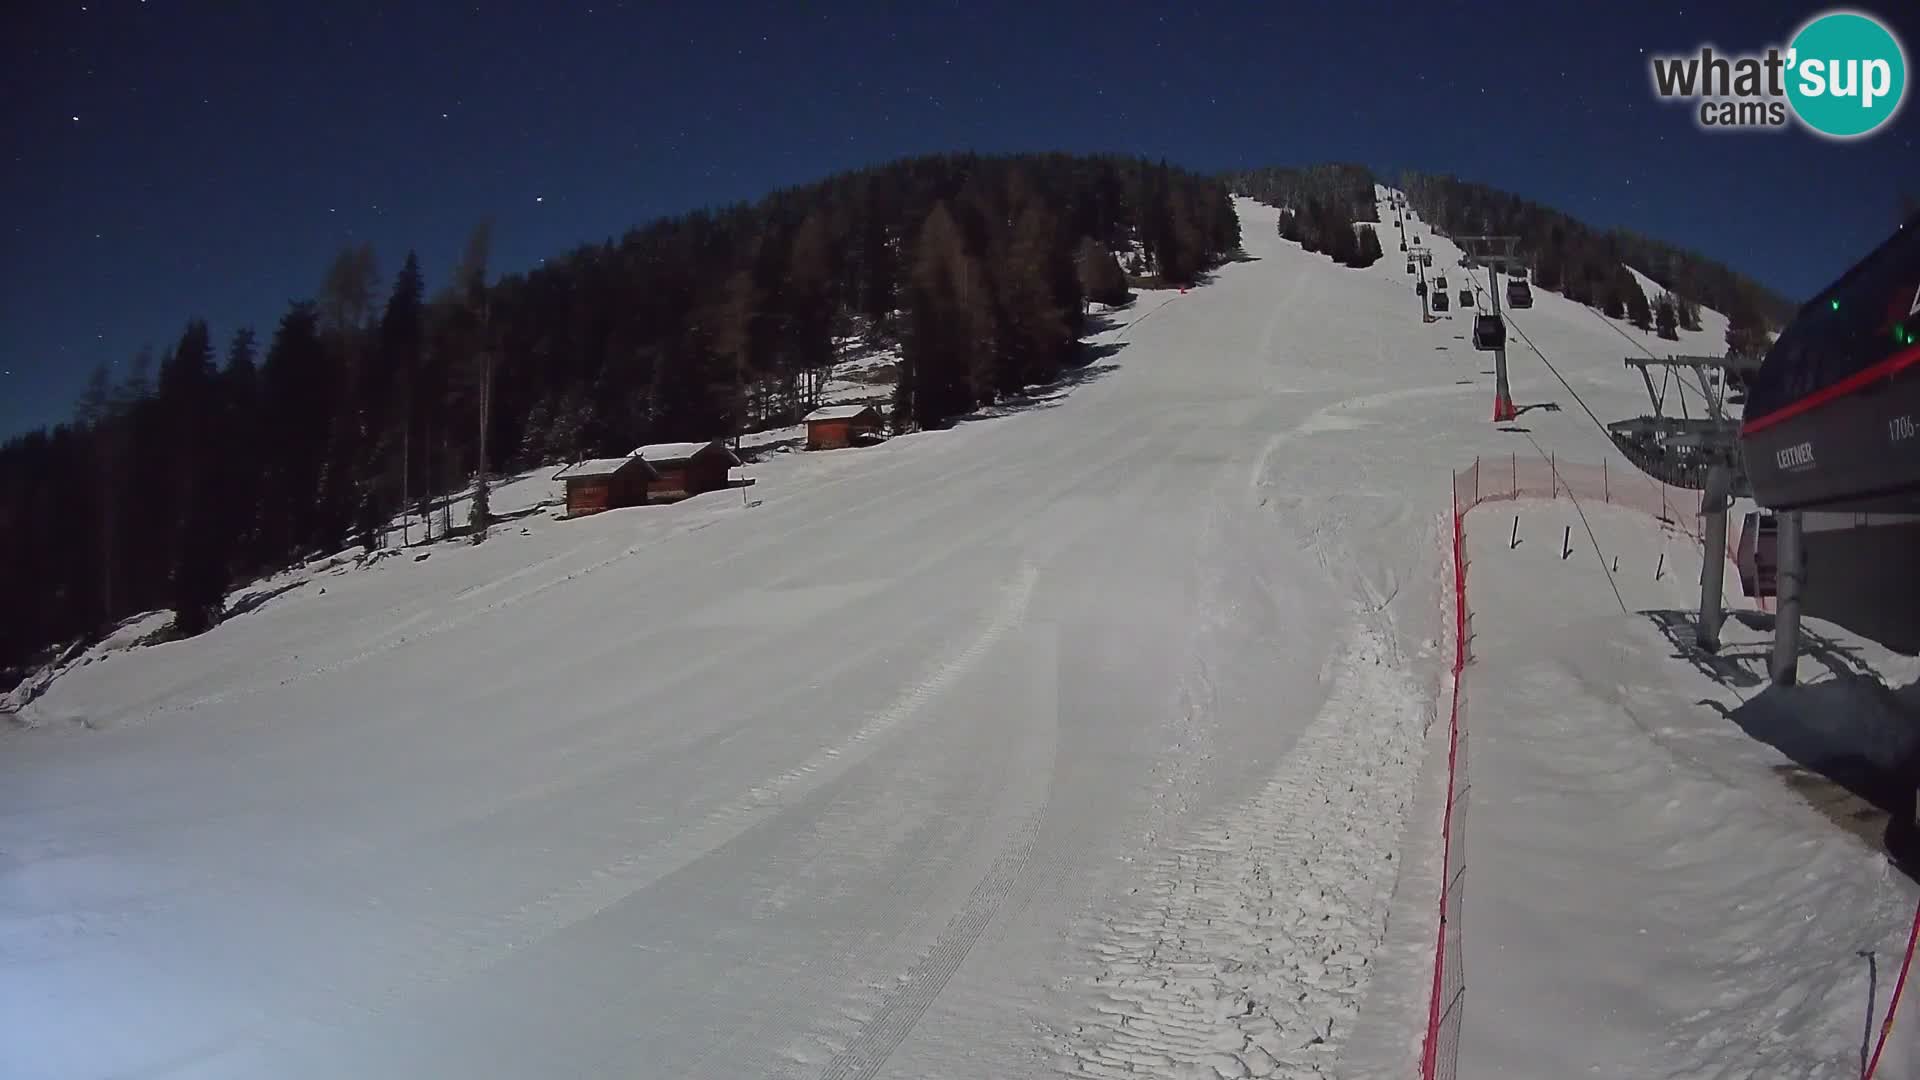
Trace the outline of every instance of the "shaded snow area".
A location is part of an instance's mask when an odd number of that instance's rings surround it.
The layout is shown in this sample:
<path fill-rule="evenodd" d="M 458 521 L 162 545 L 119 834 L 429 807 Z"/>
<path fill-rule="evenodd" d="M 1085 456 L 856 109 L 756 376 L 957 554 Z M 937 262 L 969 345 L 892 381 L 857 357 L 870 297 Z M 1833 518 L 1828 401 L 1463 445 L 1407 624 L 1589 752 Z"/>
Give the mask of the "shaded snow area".
<path fill-rule="evenodd" d="M 1920 665 L 1814 619 L 1806 624 L 1814 650 L 1801 664 L 1802 685 L 1786 692 L 1765 687 L 1770 628 L 1764 617 L 1737 612 L 1717 657 L 1692 650 L 1700 550 L 1638 513 L 1606 505 L 1582 505 L 1593 541 L 1570 501 L 1485 505 L 1467 515 L 1475 659 L 1465 675 L 1472 741 L 1464 940 L 1468 999 L 1459 1075 L 1485 1077 L 1604 1075 L 1645 1077 L 1860 1076 L 1864 1037 L 1882 1018 L 1920 890 L 1882 854 L 1893 790 L 1872 780 L 1909 759 L 1920 731 Z M 1912 1076 L 1920 1030 L 1907 1001 L 1878 1075 Z"/>
<path fill-rule="evenodd" d="M 800 452 L 798 427 L 746 440 L 748 488 L 559 521 L 552 467 L 495 485 L 491 539 L 330 556 L 239 591 L 214 631 L 173 642 L 146 616 L 42 682 L 0 739 L 0 1069 L 7 1076 L 357 1077 L 599 1075 L 697 1077 L 1408 1076 L 1417 1061 L 1431 984 L 1445 762 L 1443 603 L 1450 471 L 1476 458 L 1543 452 L 1626 468 L 1542 359 L 1607 420 L 1645 410 L 1618 326 L 1545 292 L 1516 321 L 1513 385 L 1525 432 L 1493 427 L 1491 359 L 1466 343 L 1470 312 L 1424 323 L 1400 258 L 1356 272 L 1277 239 L 1274 210 L 1240 201 L 1247 253 L 1203 286 L 1093 313 L 1093 365 L 954 427 L 849 450 Z M 1570 1046 L 1602 1075 L 1804 1073 L 1843 1060 L 1865 1017 L 1864 948 L 1876 949 L 1882 999 L 1905 879 L 1888 876 L 1854 818 L 1771 768 L 1802 747 L 1799 698 L 1770 700 L 1679 659 L 1651 617 L 1595 607 L 1597 559 L 1547 560 L 1552 521 L 1528 519 L 1504 600 L 1494 553 L 1476 549 L 1475 754 L 1471 903 L 1522 890 L 1512 909 L 1469 907 L 1467 1031 L 1478 1061 L 1532 1076 L 1572 1075 Z M 1602 511 L 1595 533 L 1650 581 L 1640 542 L 1671 544 L 1658 589 L 1622 592 L 1634 611 L 1684 608 L 1692 547 Z M 828 400 L 884 399 L 885 352 L 843 366 Z M 1497 507 L 1473 516 L 1475 545 L 1502 538 Z M 1892 661 L 1860 646 L 1861 671 Z"/>

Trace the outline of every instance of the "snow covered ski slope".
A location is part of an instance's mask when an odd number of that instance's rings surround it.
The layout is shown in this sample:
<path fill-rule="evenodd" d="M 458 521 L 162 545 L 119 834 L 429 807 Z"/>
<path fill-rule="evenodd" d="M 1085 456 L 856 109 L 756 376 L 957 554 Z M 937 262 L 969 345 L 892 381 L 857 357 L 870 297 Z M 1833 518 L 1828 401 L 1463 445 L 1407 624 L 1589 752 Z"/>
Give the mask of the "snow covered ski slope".
<path fill-rule="evenodd" d="M 752 506 L 735 491 L 564 523 L 532 515 L 487 542 L 303 578 L 199 639 L 109 653 L 60 677 L 0 746 L 0 1072 L 7 1075 L 864 1077 L 1402 1075 L 1418 1054 L 1437 888 L 1432 719 L 1443 666 L 1439 599 L 1449 471 L 1475 457 L 1541 448 L 1598 461 L 1610 448 L 1552 375 L 1515 348 L 1515 401 L 1565 406 L 1524 416 L 1527 436 L 1494 430 L 1488 360 L 1465 342 L 1470 313 L 1424 325 L 1400 259 L 1353 271 L 1278 240 L 1273 210 L 1240 202 L 1249 258 L 1188 293 L 1148 292 L 1097 335 L 1103 358 L 1067 387 L 953 429 L 753 466 Z M 1641 410 L 1618 327 L 1543 292 L 1526 331 L 1605 419 Z"/>

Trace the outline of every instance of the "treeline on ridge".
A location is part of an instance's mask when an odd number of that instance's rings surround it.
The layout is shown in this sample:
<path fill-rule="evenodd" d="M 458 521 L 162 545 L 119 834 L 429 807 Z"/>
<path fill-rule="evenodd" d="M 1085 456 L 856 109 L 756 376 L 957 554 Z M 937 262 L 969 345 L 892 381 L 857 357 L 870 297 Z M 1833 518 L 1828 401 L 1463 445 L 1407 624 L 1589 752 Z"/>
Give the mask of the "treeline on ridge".
<path fill-rule="evenodd" d="M 1517 235 L 1519 252 L 1527 260 L 1537 285 L 1615 315 L 1624 314 L 1640 325 L 1664 324 L 1666 319 L 1622 266 L 1630 265 L 1658 284 L 1675 298 L 1675 322 L 1687 327 L 1690 306 L 1697 327 L 1697 307 L 1703 305 L 1726 314 L 1730 320 L 1729 347 L 1744 351 L 1763 346 L 1765 327 L 1781 327 L 1794 315 L 1795 305 L 1772 290 L 1712 259 L 1627 230 L 1598 230 L 1562 212 L 1497 189 L 1448 176 L 1408 172 L 1399 181 L 1413 210 L 1445 235 Z"/>
<path fill-rule="evenodd" d="M 1149 283 L 1190 284 L 1239 245 L 1239 227 L 1226 188 L 1215 179 L 1139 159 L 1051 154 L 998 157 L 947 155 L 903 160 L 772 194 L 757 203 L 666 218 L 490 281 L 487 231 L 481 228 L 435 294 L 412 253 L 389 284 L 369 247 L 348 248 L 330 264 L 314 299 L 291 304 L 265 339 L 242 327 L 220 347 L 207 323 L 193 318 L 170 348 L 144 351 L 117 376 L 96 369 L 71 421 L 0 444 L 0 647 L 0 688 L 11 685 L 54 644 L 92 640 L 130 614 L 171 607 L 179 631 L 193 633 L 219 620 L 229 585 L 356 543 L 376 547 L 393 516 L 410 511 L 427 535 L 456 533 L 448 496 L 476 484 L 474 526 L 485 527 L 487 474 L 559 460 L 624 453 L 645 442 L 716 438 L 794 420 L 815 403 L 845 339 L 898 343 L 895 428 L 932 427 L 1083 361 L 1084 298 L 1122 304 L 1131 286 L 1114 253 L 1125 250 Z"/>
<path fill-rule="evenodd" d="M 1357 268 L 1369 266 L 1384 254 L 1373 223 L 1379 220 L 1375 180 L 1366 167 L 1344 163 L 1304 167 L 1271 167 L 1226 173 L 1223 179 L 1235 193 L 1281 209 L 1277 231 L 1284 238 L 1301 244 L 1304 250 L 1326 254 L 1337 263 Z"/>

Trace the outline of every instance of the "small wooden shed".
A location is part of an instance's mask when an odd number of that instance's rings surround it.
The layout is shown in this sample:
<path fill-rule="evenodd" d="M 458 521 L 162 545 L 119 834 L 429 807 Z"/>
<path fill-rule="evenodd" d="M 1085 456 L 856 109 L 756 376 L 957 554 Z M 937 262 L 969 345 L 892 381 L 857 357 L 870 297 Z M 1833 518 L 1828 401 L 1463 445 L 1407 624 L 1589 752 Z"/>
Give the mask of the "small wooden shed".
<path fill-rule="evenodd" d="M 653 472 L 646 482 L 647 499 L 651 502 L 669 502 L 728 487 L 730 470 L 742 462 L 720 439 L 706 442 L 688 442 L 649 444 L 636 449 L 631 456 L 644 461 Z"/>
<path fill-rule="evenodd" d="M 856 404 L 820 407 L 804 417 L 806 428 L 806 445 L 808 450 L 843 448 L 877 437 L 881 432 L 882 420 L 879 410 L 872 406 Z"/>
<path fill-rule="evenodd" d="M 565 484 L 566 516 L 574 517 L 621 507 L 641 505 L 647 501 L 650 481 L 656 476 L 654 470 L 648 462 L 636 457 L 594 459 L 575 463 L 562 469 L 555 476 Z"/>

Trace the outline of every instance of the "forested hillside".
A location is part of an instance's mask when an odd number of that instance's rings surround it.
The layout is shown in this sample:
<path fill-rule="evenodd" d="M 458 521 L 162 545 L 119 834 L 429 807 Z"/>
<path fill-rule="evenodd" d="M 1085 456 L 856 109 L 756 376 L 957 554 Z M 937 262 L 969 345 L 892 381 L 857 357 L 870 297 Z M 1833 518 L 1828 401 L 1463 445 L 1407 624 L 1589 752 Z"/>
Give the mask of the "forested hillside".
<path fill-rule="evenodd" d="M 1341 211 L 1351 222 L 1379 222 L 1375 188 L 1376 178 L 1366 166 L 1336 163 L 1302 167 L 1269 167 L 1227 173 L 1221 178 L 1233 192 L 1276 207 L 1304 208 L 1309 201 L 1316 201 L 1333 210 Z"/>
<path fill-rule="evenodd" d="M 1625 309 L 1636 322 L 1648 301 L 1636 283 L 1619 269 L 1624 263 L 1647 275 L 1677 298 L 1724 312 L 1732 320 L 1731 345 L 1750 349 L 1759 340 L 1758 331 L 1766 326 L 1779 327 L 1792 318 L 1796 305 L 1753 280 L 1703 256 L 1624 230 L 1598 230 L 1554 209 L 1493 188 L 1447 176 L 1407 173 L 1400 182 L 1411 206 L 1425 220 L 1448 235 L 1481 234 L 1515 235 L 1538 285 L 1615 314 Z M 1687 311 L 1677 312 L 1684 326 Z"/>
<path fill-rule="evenodd" d="M 1326 254 L 1335 262 L 1354 267 L 1367 267 L 1383 255 L 1381 243 L 1372 224 L 1379 219 L 1374 176 L 1365 166 L 1346 164 L 1331 164 L 1305 167 L 1270 167 L 1226 174 L 1222 179 L 1234 193 L 1283 209 L 1279 224 L 1280 235 L 1303 246 L 1306 251 Z"/>
<path fill-rule="evenodd" d="M 934 427 L 1000 395 L 1049 380 L 1079 360 L 1084 296 L 1123 302 L 1129 288 L 1113 251 L 1138 250 L 1143 271 L 1168 284 L 1190 283 L 1238 245 L 1238 223 L 1222 183 L 1165 165 L 1112 157 L 955 155 L 909 159 L 776 193 L 757 203 L 661 219 L 613 240 L 552 257 L 534 270 L 490 279 L 485 227 L 433 290 L 420 260 L 409 252 L 390 282 L 368 247 L 338 253 L 313 299 L 292 304 L 263 336 L 241 328 L 220 347 L 205 322 L 188 318 L 177 342 L 135 358 L 118 380 L 97 369 L 72 422 L 0 445 L 0 686 L 50 644 L 94 635 L 129 613 L 173 607 L 181 631 L 195 632 L 218 620 L 226 587 L 314 552 L 376 542 L 382 525 L 407 506 L 425 516 L 434 498 L 472 483 L 483 458 L 488 472 L 592 455 L 622 454 L 647 441 L 721 437 L 798 417 L 850 335 L 899 343 L 896 427 Z"/>

